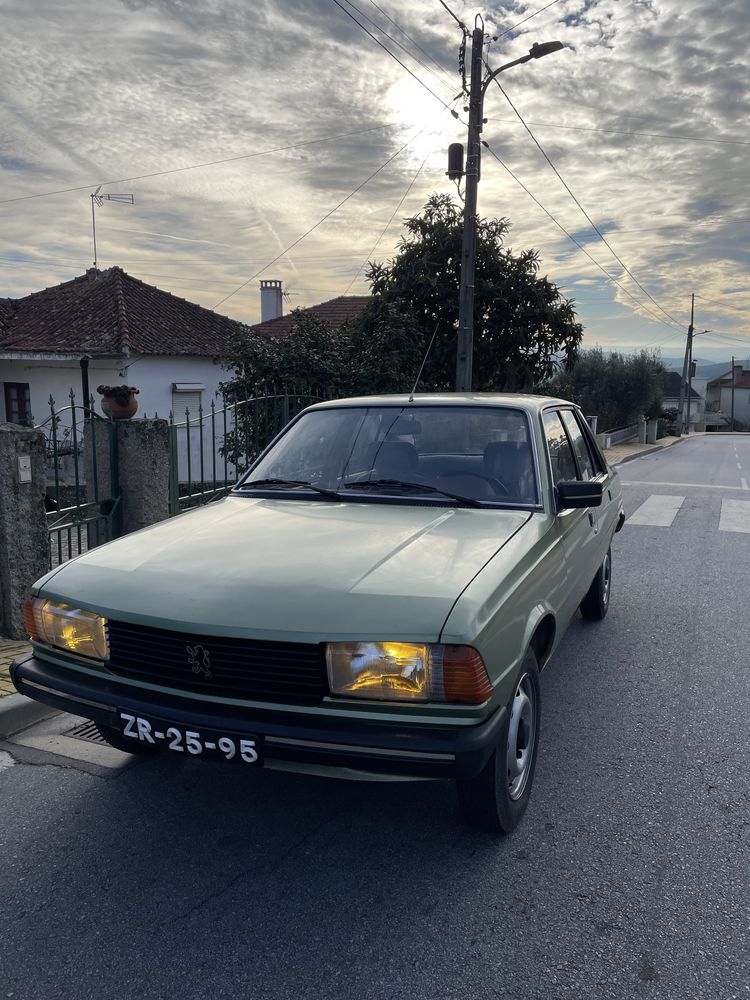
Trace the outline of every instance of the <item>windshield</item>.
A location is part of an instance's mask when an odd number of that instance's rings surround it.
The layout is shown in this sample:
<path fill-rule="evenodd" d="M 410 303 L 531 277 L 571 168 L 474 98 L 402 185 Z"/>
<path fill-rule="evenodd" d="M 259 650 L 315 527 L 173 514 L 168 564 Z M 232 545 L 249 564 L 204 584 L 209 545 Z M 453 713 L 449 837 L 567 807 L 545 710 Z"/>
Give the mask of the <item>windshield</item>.
<path fill-rule="evenodd" d="M 350 498 L 358 493 L 370 496 L 384 495 L 414 498 L 440 494 L 459 500 L 517 505 L 537 505 L 538 493 L 526 414 L 521 410 L 499 406 L 410 406 L 335 407 L 311 411 L 303 415 L 239 484 L 239 490 L 259 488 L 304 490 L 306 484 Z"/>

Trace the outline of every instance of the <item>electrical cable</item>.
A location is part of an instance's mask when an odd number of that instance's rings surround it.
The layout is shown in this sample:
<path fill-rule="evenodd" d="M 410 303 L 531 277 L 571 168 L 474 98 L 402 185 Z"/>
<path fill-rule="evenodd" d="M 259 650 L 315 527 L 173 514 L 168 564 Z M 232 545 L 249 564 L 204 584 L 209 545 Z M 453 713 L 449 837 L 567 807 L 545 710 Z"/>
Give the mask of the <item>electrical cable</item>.
<path fill-rule="evenodd" d="M 468 31 L 468 28 L 466 26 L 448 6 L 444 0 L 437 0 L 441 5 L 456 22 L 459 27 L 464 31 Z"/>
<path fill-rule="evenodd" d="M 118 184 L 202 168 L 261 156 L 327 142 L 335 139 L 364 134 L 379 130 L 400 127 L 409 127 L 412 123 L 395 122 L 331 135 L 322 138 L 303 141 L 240 155 L 142 174 L 128 177 L 92 182 L 84 185 L 12 198 L 0 199 L 0 205 L 86 190 L 96 186 Z"/>
<path fill-rule="evenodd" d="M 579 131 L 636 136 L 654 138 L 669 139 L 679 141 L 696 142 L 710 144 L 724 144 L 746 146 L 750 146 L 750 140 L 736 140 L 667 134 L 592 127 L 543 122 L 530 122 L 526 124 L 540 127 Z M 509 124 L 518 124 L 514 121 L 498 118 L 489 118 L 488 121 Z"/>
<path fill-rule="evenodd" d="M 431 62 L 443 73 L 444 69 L 440 64 L 432 55 L 419 45 L 419 43 L 381 7 L 373 0 L 368 1 L 392 24 L 397 28 L 409 42 Z"/>
<path fill-rule="evenodd" d="M 510 28 L 497 35 L 498 39 L 514 31 L 518 27 L 534 17 L 555 5 L 560 0 L 553 0 L 544 7 L 532 13 Z"/>
<path fill-rule="evenodd" d="M 503 95 L 546 161 L 598 236 L 623 269 L 641 290 L 668 319 L 675 323 L 679 324 L 678 320 L 671 316 L 641 283 L 620 257 L 578 199 L 546 152 L 542 147 L 500 83 L 496 77 L 495 82 Z"/>
<path fill-rule="evenodd" d="M 736 311 L 747 311 L 735 306 L 730 303 L 720 303 L 714 300 L 709 299 L 699 293 L 695 293 L 695 297 L 711 305 L 715 305 L 723 309 L 733 309 Z"/>
<path fill-rule="evenodd" d="M 240 291 L 256 278 L 284 256 L 320 226 L 348 201 L 363 188 L 404 150 L 414 142 L 426 129 L 426 127 L 421 129 L 387 159 L 363 181 L 348 194 L 318 221 L 271 260 L 242 283 L 230 293 L 218 301 L 212 308 L 215 309 Z"/>
<path fill-rule="evenodd" d="M 345 0 L 345 2 L 370 24 L 384 35 L 425 70 L 438 80 L 442 86 L 452 89 L 451 83 L 441 76 L 436 73 L 405 46 L 391 35 L 384 28 L 371 18 L 359 7 L 351 0 Z"/>
<path fill-rule="evenodd" d="M 608 272 L 604 266 L 595 259 L 582 243 L 575 238 L 536 197 L 505 162 L 497 155 L 485 140 L 482 144 L 513 179 L 550 219 L 581 252 L 611 281 L 617 286 L 654 320 L 667 326 L 673 327 L 677 321 L 669 323 L 653 312 L 649 307 L 630 292 L 619 279 Z"/>
<path fill-rule="evenodd" d="M 361 22 L 338 0 L 331 0 L 338 7 L 352 20 L 380 47 L 387 53 L 411 76 L 438 101 L 442 104 L 444 108 L 451 110 L 448 104 L 440 97 L 419 77 L 407 66 Z M 452 111 L 453 116 L 458 118 L 458 112 Z"/>

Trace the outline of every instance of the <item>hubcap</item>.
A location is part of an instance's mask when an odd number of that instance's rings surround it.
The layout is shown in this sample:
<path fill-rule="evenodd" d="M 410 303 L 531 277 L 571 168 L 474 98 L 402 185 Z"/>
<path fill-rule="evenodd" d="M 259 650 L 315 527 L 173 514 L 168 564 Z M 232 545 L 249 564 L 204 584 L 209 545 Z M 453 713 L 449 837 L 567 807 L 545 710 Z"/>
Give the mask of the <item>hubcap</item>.
<path fill-rule="evenodd" d="M 532 760 L 535 737 L 536 717 L 534 700 L 535 692 L 530 676 L 525 673 L 519 681 L 511 704 L 507 748 L 507 771 L 509 795 L 512 800 L 517 800 L 522 796 L 528 780 Z"/>
<path fill-rule="evenodd" d="M 609 553 L 608 553 L 605 558 L 602 568 L 602 599 L 605 606 L 609 600 L 611 573 L 611 561 Z"/>

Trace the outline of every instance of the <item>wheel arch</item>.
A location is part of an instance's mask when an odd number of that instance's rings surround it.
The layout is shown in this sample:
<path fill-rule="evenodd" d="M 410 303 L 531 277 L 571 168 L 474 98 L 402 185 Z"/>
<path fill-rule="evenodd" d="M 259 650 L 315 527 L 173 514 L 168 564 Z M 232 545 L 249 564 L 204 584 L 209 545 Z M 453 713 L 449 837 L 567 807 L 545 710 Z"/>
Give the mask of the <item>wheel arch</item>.
<path fill-rule="evenodd" d="M 557 629 L 555 617 L 551 612 L 547 611 L 536 622 L 528 642 L 528 647 L 532 649 L 536 656 L 540 672 L 549 660 L 555 644 Z"/>

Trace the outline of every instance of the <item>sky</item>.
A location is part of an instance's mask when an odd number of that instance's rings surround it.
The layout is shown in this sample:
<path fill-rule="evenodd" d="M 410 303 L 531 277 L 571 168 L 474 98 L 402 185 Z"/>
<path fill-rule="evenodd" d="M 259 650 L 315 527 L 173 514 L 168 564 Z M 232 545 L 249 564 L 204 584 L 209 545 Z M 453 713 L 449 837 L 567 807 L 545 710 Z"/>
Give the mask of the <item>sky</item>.
<path fill-rule="evenodd" d="M 750 11 L 746 0 L 513 0 L 481 6 L 454 0 L 365 0 L 0 0 L 4 55 L 0 67 L 0 296 L 21 296 L 81 274 L 93 263 L 90 193 L 133 194 L 134 205 L 107 200 L 96 211 L 98 267 L 120 266 L 140 279 L 247 323 L 259 321 L 259 279 L 282 279 L 286 311 L 344 294 L 366 294 L 365 262 L 392 258 L 406 217 L 417 214 L 432 192 L 457 193 L 445 174 L 448 143 L 467 139 L 459 68 L 460 20 L 471 29 L 481 14 L 488 37 L 487 61 L 493 69 L 526 53 L 533 42 L 560 39 L 565 49 L 506 71 L 499 79 L 530 133 L 496 85 L 487 90 L 479 212 L 510 220 L 509 247 L 539 249 L 541 270 L 575 303 L 587 345 L 629 351 L 645 347 L 680 357 L 695 296 L 696 355 L 711 360 L 750 355 L 750 128 Z M 533 142 L 532 134 L 555 166 L 569 191 Z"/>

